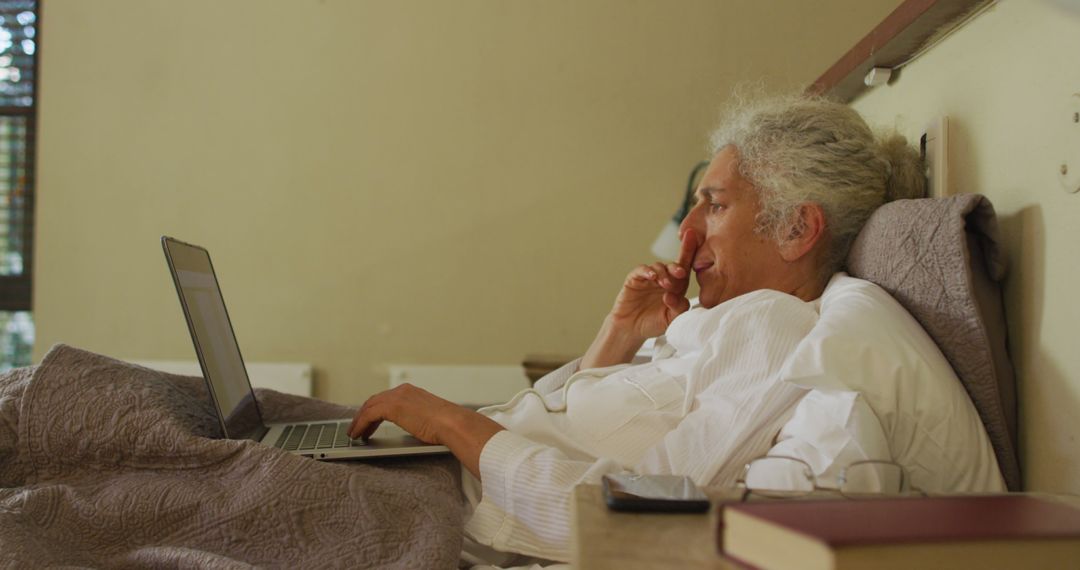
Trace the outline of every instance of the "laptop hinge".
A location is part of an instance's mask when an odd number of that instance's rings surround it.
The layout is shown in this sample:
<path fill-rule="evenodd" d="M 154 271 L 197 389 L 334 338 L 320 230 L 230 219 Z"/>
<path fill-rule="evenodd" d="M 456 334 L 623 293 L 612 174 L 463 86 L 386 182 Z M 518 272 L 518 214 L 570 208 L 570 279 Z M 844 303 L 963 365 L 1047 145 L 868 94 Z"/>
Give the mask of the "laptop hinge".
<path fill-rule="evenodd" d="M 257 442 L 261 442 L 262 440 L 270 430 L 269 428 L 264 425 L 259 425 L 246 439 L 250 439 Z"/>

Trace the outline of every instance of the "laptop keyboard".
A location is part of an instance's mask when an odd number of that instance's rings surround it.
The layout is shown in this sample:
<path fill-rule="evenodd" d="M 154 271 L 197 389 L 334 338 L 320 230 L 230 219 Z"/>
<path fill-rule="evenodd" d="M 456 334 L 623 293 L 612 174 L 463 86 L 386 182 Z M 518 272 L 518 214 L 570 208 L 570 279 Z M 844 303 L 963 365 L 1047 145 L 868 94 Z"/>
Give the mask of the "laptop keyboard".
<path fill-rule="evenodd" d="M 284 429 L 273 446 L 288 451 L 343 448 L 353 446 L 362 446 L 366 444 L 362 440 L 352 441 L 347 432 L 351 422 L 346 421 L 337 423 L 323 423 L 288 425 Z"/>

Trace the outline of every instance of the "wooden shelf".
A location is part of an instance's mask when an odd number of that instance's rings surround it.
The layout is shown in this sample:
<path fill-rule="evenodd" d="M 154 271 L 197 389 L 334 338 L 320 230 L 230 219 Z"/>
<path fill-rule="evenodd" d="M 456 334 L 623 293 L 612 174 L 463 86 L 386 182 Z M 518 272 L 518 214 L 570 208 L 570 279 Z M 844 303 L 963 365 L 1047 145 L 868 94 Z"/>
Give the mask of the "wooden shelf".
<path fill-rule="evenodd" d="M 968 16 L 980 10 L 995 0 L 906 0 L 826 71 L 806 91 L 810 93 L 829 95 L 843 102 L 849 102 L 869 88 L 863 82 L 865 76 L 874 67 L 894 68 L 907 62 L 921 50 L 965 21 Z"/>

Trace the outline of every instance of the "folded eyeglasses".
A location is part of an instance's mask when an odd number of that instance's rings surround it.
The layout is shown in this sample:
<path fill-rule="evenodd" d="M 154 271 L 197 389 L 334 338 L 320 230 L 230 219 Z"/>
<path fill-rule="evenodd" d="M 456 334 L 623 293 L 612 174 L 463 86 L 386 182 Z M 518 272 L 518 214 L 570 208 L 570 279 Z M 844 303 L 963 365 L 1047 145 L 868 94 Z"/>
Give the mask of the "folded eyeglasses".
<path fill-rule="evenodd" d="M 924 494 L 921 490 L 911 485 L 905 469 L 898 464 L 890 461 L 866 460 L 853 462 L 842 469 L 837 479 L 837 487 L 821 486 L 809 463 L 797 458 L 786 456 L 764 456 L 751 460 L 745 467 L 742 477 L 737 480 L 737 485 L 743 489 L 741 500 L 745 501 L 752 495 L 773 498 L 799 498 L 819 491 L 837 493 L 848 498 L 862 498 L 870 496 L 903 494 L 912 493 Z"/>

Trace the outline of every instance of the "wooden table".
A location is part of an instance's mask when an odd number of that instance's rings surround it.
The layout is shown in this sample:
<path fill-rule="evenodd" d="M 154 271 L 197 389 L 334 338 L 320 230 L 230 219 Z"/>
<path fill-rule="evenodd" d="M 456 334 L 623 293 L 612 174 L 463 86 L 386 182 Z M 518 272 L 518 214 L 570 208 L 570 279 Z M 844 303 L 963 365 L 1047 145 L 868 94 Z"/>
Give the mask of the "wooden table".
<path fill-rule="evenodd" d="M 610 511 L 604 502 L 601 487 L 597 485 L 580 485 L 575 489 L 573 503 L 573 539 L 572 566 L 577 570 L 610 569 L 680 569 L 687 568 L 722 569 L 737 568 L 721 558 L 717 551 L 715 537 L 718 513 L 714 496 L 714 506 L 709 513 L 689 514 L 623 513 Z"/>
<path fill-rule="evenodd" d="M 716 536 L 719 514 L 718 504 L 723 501 L 738 500 L 738 492 L 703 489 L 713 503 L 713 508 L 705 514 L 622 513 L 610 511 L 603 500 L 602 490 L 599 485 L 579 485 L 575 490 L 572 505 L 573 534 L 572 565 L 576 570 L 619 569 L 633 570 L 640 569 L 735 569 L 744 568 L 722 558 L 716 547 Z M 1080 497 L 1073 495 L 1058 495 L 1046 493 L 1024 493 L 1041 499 L 1062 502 L 1080 508 Z"/>

